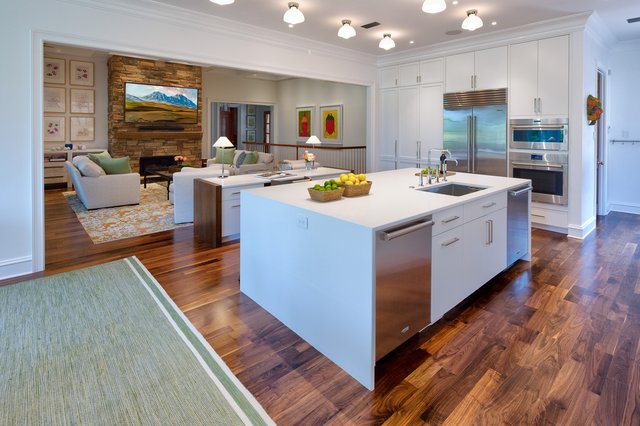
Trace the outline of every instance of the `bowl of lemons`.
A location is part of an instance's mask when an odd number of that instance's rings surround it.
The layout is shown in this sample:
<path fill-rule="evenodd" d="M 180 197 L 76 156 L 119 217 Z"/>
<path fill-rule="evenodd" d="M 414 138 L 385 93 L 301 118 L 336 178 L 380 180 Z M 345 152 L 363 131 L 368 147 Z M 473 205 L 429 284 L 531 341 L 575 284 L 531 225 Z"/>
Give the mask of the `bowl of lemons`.
<path fill-rule="evenodd" d="M 344 186 L 345 190 L 343 195 L 346 197 L 360 196 L 369 194 L 373 182 L 367 180 L 366 174 L 358 174 L 350 173 L 348 174 L 341 174 L 339 178 L 340 182 L 340 185 Z"/>

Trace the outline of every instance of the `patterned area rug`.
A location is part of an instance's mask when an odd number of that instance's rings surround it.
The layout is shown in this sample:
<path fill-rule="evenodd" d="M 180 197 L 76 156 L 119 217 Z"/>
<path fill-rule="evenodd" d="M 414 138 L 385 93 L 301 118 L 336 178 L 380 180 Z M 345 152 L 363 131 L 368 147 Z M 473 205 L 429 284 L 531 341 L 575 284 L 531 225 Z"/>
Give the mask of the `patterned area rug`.
<path fill-rule="evenodd" d="M 121 239 L 168 230 L 191 225 L 189 224 L 175 224 L 173 218 L 173 205 L 168 202 L 166 186 L 155 183 L 147 185 L 146 189 L 141 186 L 141 199 L 139 205 L 115 207 L 92 210 L 87 210 L 77 196 L 75 191 L 65 192 L 63 194 L 71 206 L 93 243 L 98 244 Z"/>
<path fill-rule="evenodd" d="M 0 425 L 6 425 L 262 425 L 276 425 L 259 404 L 135 256 L 97 266 L 0 287 L 0 349 Z"/>

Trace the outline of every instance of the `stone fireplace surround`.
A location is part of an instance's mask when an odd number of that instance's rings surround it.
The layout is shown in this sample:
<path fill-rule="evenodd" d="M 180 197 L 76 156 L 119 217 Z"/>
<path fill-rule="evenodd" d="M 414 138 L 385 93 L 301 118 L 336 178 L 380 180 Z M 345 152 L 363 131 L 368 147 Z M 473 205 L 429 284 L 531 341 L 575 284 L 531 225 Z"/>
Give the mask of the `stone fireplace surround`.
<path fill-rule="evenodd" d="M 186 157 L 189 164 L 199 168 L 202 149 L 202 71 L 200 67 L 154 60 L 134 58 L 115 55 L 110 58 L 108 65 L 108 121 L 109 151 L 113 157 L 129 156 L 131 166 L 134 171 L 139 171 L 139 158 L 143 156 L 182 155 Z M 131 82 L 169 86 L 194 87 L 198 89 L 198 125 L 180 125 L 184 130 L 142 130 L 137 125 L 124 122 L 124 92 L 125 82 Z"/>

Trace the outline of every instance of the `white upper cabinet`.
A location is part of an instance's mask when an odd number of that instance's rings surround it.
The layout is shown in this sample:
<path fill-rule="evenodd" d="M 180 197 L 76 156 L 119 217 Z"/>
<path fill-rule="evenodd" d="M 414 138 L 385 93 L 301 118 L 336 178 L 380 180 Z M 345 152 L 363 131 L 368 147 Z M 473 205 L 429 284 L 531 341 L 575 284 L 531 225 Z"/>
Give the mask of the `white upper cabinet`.
<path fill-rule="evenodd" d="M 541 40 L 511 45 L 511 67 L 509 98 L 510 117 L 526 116 L 568 116 L 569 70 L 569 42 L 568 35 Z"/>
<path fill-rule="evenodd" d="M 398 83 L 398 67 L 397 66 L 385 68 L 379 70 L 378 77 L 379 88 L 383 89 L 386 88 L 396 87 Z"/>
<path fill-rule="evenodd" d="M 439 58 L 420 62 L 420 75 L 419 80 L 421 84 L 427 84 L 440 83 L 444 81 L 444 62 L 443 58 Z"/>
<path fill-rule="evenodd" d="M 503 88 L 507 87 L 508 81 L 508 50 L 507 46 L 448 56 L 445 59 L 445 93 L 468 91 L 473 90 L 481 90 Z"/>
<path fill-rule="evenodd" d="M 420 72 L 419 63 L 413 63 L 409 64 L 401 65 L 398 68 L 398 86 L 404 86 L 415 85 L 419 84 L 419 76 Z"/>

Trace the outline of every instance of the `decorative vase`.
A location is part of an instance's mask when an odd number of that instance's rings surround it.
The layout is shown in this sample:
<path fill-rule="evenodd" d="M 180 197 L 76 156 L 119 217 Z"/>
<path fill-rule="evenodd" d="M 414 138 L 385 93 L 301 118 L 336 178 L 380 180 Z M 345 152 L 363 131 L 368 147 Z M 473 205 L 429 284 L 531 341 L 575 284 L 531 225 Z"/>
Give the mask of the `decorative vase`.
<path fill-rule="evenodd" d="M 309 161 L 307 161 L 306 163 L 305 161 L 306 170 L 312 170 L 313 168 L 313 162 Z"/>

